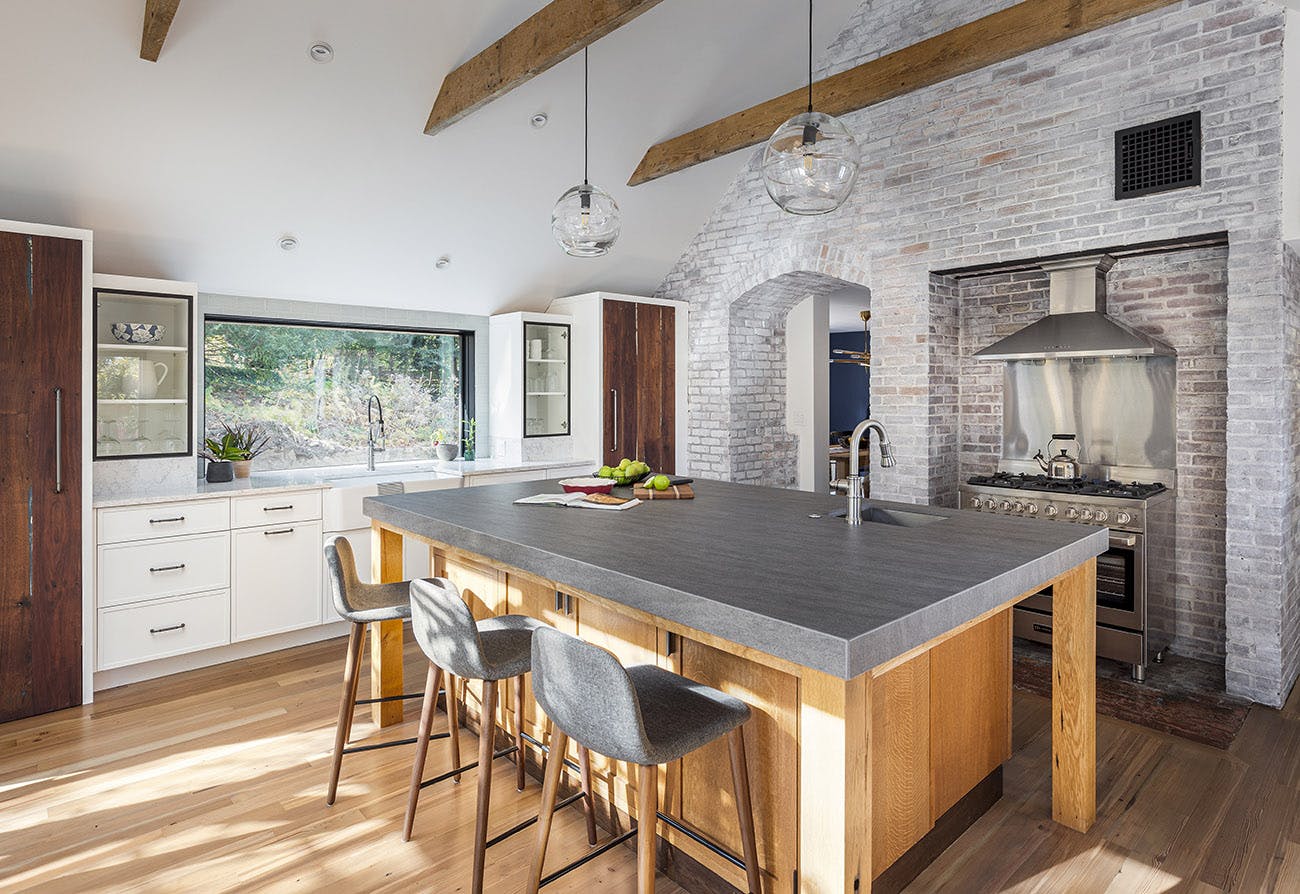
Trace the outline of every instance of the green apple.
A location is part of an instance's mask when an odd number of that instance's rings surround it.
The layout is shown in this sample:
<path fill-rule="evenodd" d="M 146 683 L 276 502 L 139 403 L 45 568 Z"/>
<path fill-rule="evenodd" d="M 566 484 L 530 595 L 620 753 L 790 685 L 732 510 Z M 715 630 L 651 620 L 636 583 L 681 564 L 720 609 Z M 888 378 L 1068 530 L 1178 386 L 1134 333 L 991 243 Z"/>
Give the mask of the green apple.
<path fill-rule="evenodd" d="M 665 491 L 671 486 L 671 479 L 666 475 L 661 474 L 654 477 L 651 481 L 653 488 L 658 491 Z"/>
<path fill-rule="evenodd" d="M 619 469 L 625 470 L 632 465 L 633 461 L 625 457 L 620 462 L 618 466 Z"/>

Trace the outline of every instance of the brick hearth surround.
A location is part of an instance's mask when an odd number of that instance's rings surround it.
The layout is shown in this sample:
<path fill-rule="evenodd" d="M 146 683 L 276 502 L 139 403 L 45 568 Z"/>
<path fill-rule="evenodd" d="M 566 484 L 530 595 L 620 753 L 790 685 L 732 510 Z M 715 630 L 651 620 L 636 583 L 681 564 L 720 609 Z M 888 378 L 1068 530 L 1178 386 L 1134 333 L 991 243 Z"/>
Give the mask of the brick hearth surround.
<path fill-rule="evenodd" d="M 1300 262 L 1282 244 L 1281 131 L 1283 9 L 1271 0 L 1207 0 L 1178 4 L 845 116 L 862 147 L 864 164 L 855 193 L 841 210 L 817 219 L 784 215 L 765 194 L 755 151 L 656 294 L 691 303 L 690 443 L 692 472 L 744 481 L 791 481 L 794 443 L 784 426 L 784 349 L 784 316 L 802 297 L 850 282 L 871 288 L 873 318 L 873 411 L 889 428 L 900 460 L 896 469 L 871 471 L 873 496 L 954 505 L 956 481 L 998 441 L 990 420 L 971 420 L 970 406 L 983 406 L 964 357 L 962 283 L 932 276 L 932 271 L 1226 231 L 1226 314 L 1180 320 L 1157 286 L 1132 286 L 1190 259 L 1185 255 L 1126 260 L 1110 276 L 1125 318 L 1192 343 L 1197 326 L 1226 342 L 1226 393 L 1222 392 L 1224 356 L 1208 353 L 1204 370 L 1180 362 L 1180 374 L 1206 375 L 1203 412 L 1192 395 L 1180 394 L 1179 462 L 1192 464 L 1191 482 L 1214 482 L 1185 523 L 1198 543 L 1216 543 L 1222 524 L 1222 571 L 1212 550 L 1200 565 L 1185 555 L 1189 605 L 1180 623 L 1180 650 L 1206 657 L 1224 653 L 1229 691 L 1278 706 L 1300 670 L 1300 550 L 1292 549 L 1300 508 L 1300 337 Z M 1202 187 L 1116 202 L 1113 181 L 1113 131 L 1199 109 L 1204 127 L 1204 178 Z M 822 59 L 826 75 L 1013 4 L 1007 0 L 874 0 L 864 3 Z M 1202 259 L 1195 273 L 1215 277 L 1221 300 L 1225 270 Z"/>

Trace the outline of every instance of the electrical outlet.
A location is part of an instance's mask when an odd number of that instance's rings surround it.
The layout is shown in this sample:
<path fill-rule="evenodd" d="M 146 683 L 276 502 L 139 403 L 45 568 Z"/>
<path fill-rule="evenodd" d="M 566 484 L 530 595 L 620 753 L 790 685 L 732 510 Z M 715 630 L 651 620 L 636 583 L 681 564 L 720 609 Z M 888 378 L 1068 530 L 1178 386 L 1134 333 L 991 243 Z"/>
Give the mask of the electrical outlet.
<path fill-rule="evenodd" d="M 802 426 L 807 424 L 807 416 L 806 411 L 799 409 L 791 411 L 791 424 L 797 426 Z"/>

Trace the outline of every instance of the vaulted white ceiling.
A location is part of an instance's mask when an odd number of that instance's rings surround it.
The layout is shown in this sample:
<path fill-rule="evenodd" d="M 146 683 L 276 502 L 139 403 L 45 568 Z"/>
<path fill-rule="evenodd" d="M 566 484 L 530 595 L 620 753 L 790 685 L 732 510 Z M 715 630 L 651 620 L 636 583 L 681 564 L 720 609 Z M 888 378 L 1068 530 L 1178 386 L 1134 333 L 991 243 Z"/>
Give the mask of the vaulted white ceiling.
<path fill-rule="evenodd" d="M 202 291 L 478 313 L 544 306 L 552 297 L 597 289 L 647 294 L 659 284 L 748 156 L 741 152 L 633 189 L 623 185 L 649 145 L 797 86 L 804 77 L 805 4 L 799 0 L 667 0 L 591 47 L 591 180 L 614 193 L 624 212 L 623 236 L 609 257 L 593 260 L 570 259 L 551 241 L 550 212 L 556 197 L 582 177 L 582 59 L 575 56 L 433 138 L 421 131 L 443 76 L 544 5 L 544 0 L 183 0 L 157 64 L 138 59 L 144 0 L 0 0 L 0 217 L 94 229 L 97 271 L 199 281 Z M 858 4 L 858 0 L 820 0 L 816 46 L 827 46 Z M 336 58 L 325 66 L 311 62 L 306 51 L 317 40 L 332 44 Z M 298 250 L 284 253 L 276 244 L 283 233 L 299 238 Z M 549 114 L 549 126 L 535 131 L 528 121 L 536 111 Z M 446 253 L 453 261 L 439 272 L 433 262 Z"/>

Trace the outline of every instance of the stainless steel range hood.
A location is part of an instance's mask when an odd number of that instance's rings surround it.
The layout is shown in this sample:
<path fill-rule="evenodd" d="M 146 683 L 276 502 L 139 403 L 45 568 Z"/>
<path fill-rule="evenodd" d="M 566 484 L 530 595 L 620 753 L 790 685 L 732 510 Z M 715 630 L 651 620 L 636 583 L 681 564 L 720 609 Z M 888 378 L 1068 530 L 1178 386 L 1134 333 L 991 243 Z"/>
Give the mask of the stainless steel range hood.
<path fill-rule="evenodd" d="M 1177 353 L 1169 346 L 1111 318 L 1106 315 L 1106 274 L 1116 262 L 1109 254 L 1041 264 L 1041 268 L 1049 273 L 1050 283 L 1048 316 L 975 353 L 976 358 L 1001 361 L 1055 358 L 1173 356 Z"/>

